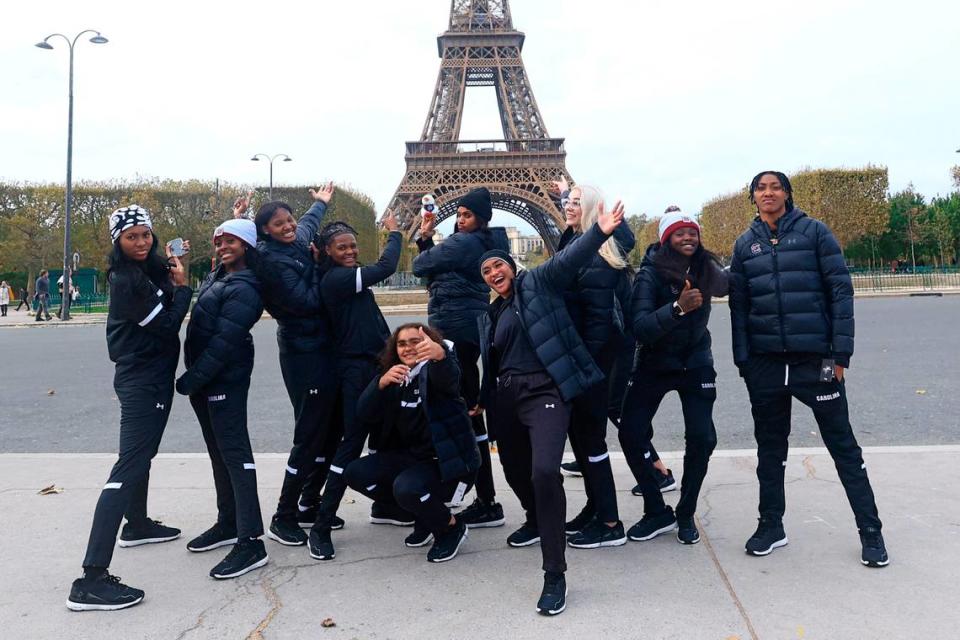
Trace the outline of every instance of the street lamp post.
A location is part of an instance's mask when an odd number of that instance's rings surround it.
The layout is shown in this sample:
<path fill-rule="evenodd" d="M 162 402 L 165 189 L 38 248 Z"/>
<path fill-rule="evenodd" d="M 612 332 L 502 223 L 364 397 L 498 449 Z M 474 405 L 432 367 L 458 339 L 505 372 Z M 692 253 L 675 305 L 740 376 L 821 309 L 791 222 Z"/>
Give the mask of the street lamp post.
<path fill-rule="evenodd" d="M 104 44 L 108 42 L 107 38 L 103 37 L 99 31 L 88 29 L 79 33 L 72 39 L 60 33 L 51 34 L 35 45 L 42 49 L 52 50 L 53 46 L 48 41 L 52 38 L 58 37 L 62 38 L 67 42 L 69 50 L 69 83 L 67 159 L 64 232 L 63 271 L 64 288 L 61 297 L 61 321 L 70 320 L 70 299 L 71 281 L 70 246 L 71 242 L 70 229 L 72 202 L 72 152 L 73 112 L 74 98 L 73 94 L 74 76 L 74 51 L 75 45 L 81 36 L 90 33 L 96 34 L 88 40 L 95 44 Z"/>
<path fill-rule="evenodd" d="M 282 158 L 284 162 L 289 162 L 293 160 L 287 154 L 276 154 L 272 156 L 262 153 L 256 153 L 251 159 L 251 161 L 259 161 L 261 157 L 269 161 L 269 198 L 272 202 L 273 198 L 272 192 L 273 186 L 273 163 L 275 159 Z"/>

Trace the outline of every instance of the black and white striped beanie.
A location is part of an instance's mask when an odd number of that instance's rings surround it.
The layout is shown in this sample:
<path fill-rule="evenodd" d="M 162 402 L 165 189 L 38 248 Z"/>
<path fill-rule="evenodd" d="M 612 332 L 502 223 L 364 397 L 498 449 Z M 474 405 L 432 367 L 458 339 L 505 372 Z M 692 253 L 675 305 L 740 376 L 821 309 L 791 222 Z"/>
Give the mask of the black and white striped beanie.
<path fill-rule="evenodd" d="M 132 203 L 131 205 L 117 209 L 110 215 L 109 222 L 109 228 L 112 241 L 116 242 L 122 233 L 129 228 L 136 226 L 145 226 L 152 230 L 152 221 L 149 213 L 146 209 Z"/>

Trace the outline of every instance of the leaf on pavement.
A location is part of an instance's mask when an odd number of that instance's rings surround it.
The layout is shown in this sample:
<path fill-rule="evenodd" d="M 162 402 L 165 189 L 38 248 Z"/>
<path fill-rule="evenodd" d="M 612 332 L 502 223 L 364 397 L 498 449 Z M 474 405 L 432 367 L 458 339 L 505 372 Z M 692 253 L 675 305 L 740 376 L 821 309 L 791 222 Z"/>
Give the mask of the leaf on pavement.
<path fill-rule="evenodd" d="M 323 619 L 321 623 L 321 626 L 325 628 L 335 627 L 336 625 L 335 621 L 332 618 L 328 617 L 324 619 Z"/>
<path fill-rule="evenodd" d="M 64 491 L 62 488 L 58 487 L 54 484 L 51 484 L 38 491 L 38 495 L 45 495 L 58 494 Z"/>

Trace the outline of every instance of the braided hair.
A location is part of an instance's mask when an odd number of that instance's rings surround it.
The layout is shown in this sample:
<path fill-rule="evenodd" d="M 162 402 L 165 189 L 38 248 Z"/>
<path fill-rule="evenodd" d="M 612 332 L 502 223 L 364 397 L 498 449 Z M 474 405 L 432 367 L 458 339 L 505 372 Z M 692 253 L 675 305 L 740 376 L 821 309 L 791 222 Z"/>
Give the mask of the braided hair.
<path fill-rule="evenodd" d="M 345 222 L 341 221 L 334 221 L 323 226 L 319 231 L 317 235 L 321 246 L 325 247 L 329 245 L 336 236 L 347 233 L 358 237 L 358 234 L 354 228 Z"/>
<path fill-rule="evenodd" d="M 749 200 L 752 204 L 756 205 L 754 193 L 757 188 L 762 177 L 766 175 L 771 175 L 777 177 L 788 196 L 786 202 L 786 212 L 790 212 L 794 209 L 793 194 L 792 186 L 788 178 L 784 173 L 777 171 L 762 171 L 752 179 L 749 190 Z"/>

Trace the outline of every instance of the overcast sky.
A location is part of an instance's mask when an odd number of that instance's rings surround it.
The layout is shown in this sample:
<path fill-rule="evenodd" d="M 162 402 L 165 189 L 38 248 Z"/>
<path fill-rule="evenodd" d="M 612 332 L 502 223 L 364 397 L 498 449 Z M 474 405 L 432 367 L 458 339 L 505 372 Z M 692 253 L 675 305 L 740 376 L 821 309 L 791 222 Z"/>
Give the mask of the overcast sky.
<path fill-rule="evenodd" d="M 695 213 L 709 198 L 742 187 L 759 169 L 855 166 L 870 163 L 889 166 L 891 191 L 912 183 L 927 196 L 951 191 L 949 168 L 960 161 L 960 3 L 953 0 L 806 0 L 802 2 L 736 1 L 511 0 L 515 27 L 527 34 L 523 58 L 550 136 L 566 138 L 567 167 L 578 182 L 598 184 L 611 200 L 622 196 L 629 213 L 659 214 L 670 203 Z M 32 46 L 49 33 L 99 29 L 111 42 L 99 46 L 82 40 L 76 51 L 74 180 L 149 177 L 267 182 L 267 166 L 248 160 L 255 152 L 288 153 L 295 161 L 276 165 L 275 182 L 302 184 L 334 178 L 372 196 L 381 211 L 404 174 L 404 141 L 419 138 L 438 71 L 436 37 L 447 27 L 449 0 L 160 2 L 60 1 L 6 3 L 0 56 L 0 179 L 62 182 L 65 168 L 67 53 L 62 40 L 49 52 Z M 501 137 L 493 89 L 469 90 L 462 138 Z M 516 224 L 520 220 L 504 214 L 501 223 Z"/>

